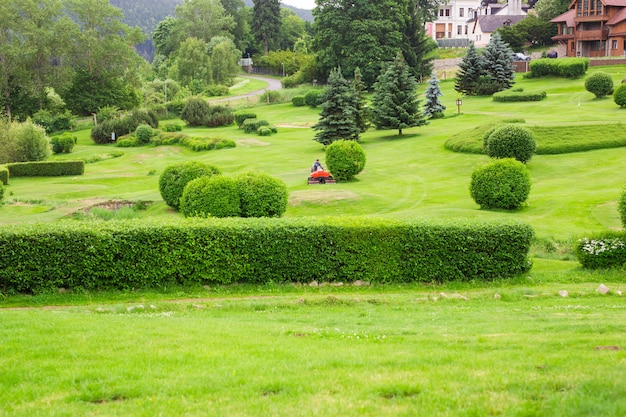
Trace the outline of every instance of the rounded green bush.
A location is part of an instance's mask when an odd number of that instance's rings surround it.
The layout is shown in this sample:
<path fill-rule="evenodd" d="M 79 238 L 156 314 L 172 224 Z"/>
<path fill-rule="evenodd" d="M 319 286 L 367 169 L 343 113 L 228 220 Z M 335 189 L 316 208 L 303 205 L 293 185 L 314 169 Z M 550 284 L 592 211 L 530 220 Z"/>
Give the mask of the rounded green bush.
<path fill-rule="evenodd" d="M 536 143 L 534 136 L 530 130 L 522 126 L 516 125 L 503 125 L 495 129 L 488 137 L 484 146 L 486 154 L 491 157 L 496 158 L 514 158 L 520 162 L 525 163 L 529 161 L 536 150 Z"/>
<path fill-rule="evenodd" d="M 68 132 L 66 132 L 58 136 L 51 138 L 52 151 L 56 154 L 61 153 L 71 153 L 72 150 L 77 140 L 77 138 Z"/>
<path fill-rule="evenodd" d="M 305 95 L 305 103 L 309 106 L 314 108 L 321 104 L 320 99 L 322 92 L 321 90 L 309 90 Z"/>
<path fill-rule="evenodd" d="M 237 182 L 234 178 L 220 176 L 204 177 L 197 178 L 191 181 L 186 185 L 180 200 L 180 209 L 182 214 L 186 217 L 238 217 L 240 214 L 240 200 Z"/>
<path fill-rule="evenodd" d="M 136 128 L 135 132 L 135 136 L 139 144 L 145 144 L 149 143 L 153 135 L 153 131 L 152 127 L 146 124 L 141 124 Z"/>
<path fill-rule="evenodd" d="M 331 173 L 336 179 L 345 181 L 350 180 L 364 169 L 366 158 L 365 152 L 362 148 L 356 141 L 346 140 L 332 142 L 326 149 L 326 162 Z"/>
<path fill-rule="evenodd" d="M 204 100 L 200 98 L 192 97 L 187 100 L 187 102 L 181 114 L 181 119 L 191 126 L 202 126 L 210 111 L 210 107 L 208 103 Z"/>
<path fill-rule="evenodd" d="M 621 222 L 623 227 L 626 229 L 626 186 L 624 186 L 621 193 L 620 198 L 618 202 L 618 211 L 620 215 Z"/>
<path fill-rule="evenodd" d="M 622 107 L 626 107 L 626 84 L 620 84 L 615 91 L 613 95 L 614 102 L 619 106 Z"/>
<path fill-rule="evenodd" d="M 470 193 L 475 202 L 483 209 L 488 209 L 499 208 L 508 210 L 518 208 L 527 200 L 530 190 L 531 185 L 529 171 L 527 167 L 522 163 L 512 158 L 495 160 L 477 169 L 472 173 L 470 187 Z"/>
<path fill-rule="evenodd" d="M 486 154 L 488 154 L 488 144 L 489 138 L 494 131 L 501 126 L 495 125 L 497 126 L 493 126 L 486 131 L 483 136 L 483 149 Z"/>
<path fill-rule="evenodd" d="M 608 74 L 604 72 L 596 72 L 586 78 L 585 82 L 585 86 L 586 90 L 594 94 L 598 98 L 604 97 L 604 96 L 612 94 L 613 90 L 613 82 L 612 77 Z"/>
<path fill-rule="evenodd" d="M 4 186 L 1 181 L 0 184 L 0 203 L 3 199 L 4 195 Z"/>
<path fill-rule="evenodd" d="M 215 175 L 220 175 L 221 171 L 217 167 L 199 162 L 195 161 L 188 161 L 167 166 L 159 178 L 159 189 L 162 197 L 168 206 L 178 209 L 180 208 L 180 200 L 186 185 L 191 181 L 197 178 L 205 176 L 209 177 Z"/>
<path fill-rule="evenodd" d="M 287 209 L 288 199 L 288 190 L 286 184 L 281 180 L 266 174 L 250 172 L 240 175 L 236 179 L 239 192 L 241 212 L 241 217 L 281 217 Z"/>

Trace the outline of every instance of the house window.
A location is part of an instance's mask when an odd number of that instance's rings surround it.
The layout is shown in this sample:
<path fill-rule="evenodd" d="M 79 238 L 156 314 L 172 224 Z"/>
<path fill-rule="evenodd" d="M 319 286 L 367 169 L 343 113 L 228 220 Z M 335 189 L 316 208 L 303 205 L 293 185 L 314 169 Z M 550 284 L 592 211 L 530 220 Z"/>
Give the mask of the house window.
<path fill-rule="evenodd" d="M 464 32 L 465 35 L 469 34 L 468 33 L 468 25 L 465 25 Z"/>
<path fill-rule="evenodd" d="M 444 9 L 440 9 L 439 12 L 439 16 L 442 17 L 444 16 Z"/>
<path fill-rule="evenodd" d="M 462 25 L 457 25 L 457 35 L 461 35 L 462 33 Z"/>
<path fill-rule="evenodd" d="M 448 17 L 450 16 L 450 9 L 445 9 L 445 16 Z"/>
<path fill-rule="evenodd" d="M 612 49 L 616 50 L 617 48 L 618 50 L 618 42 L 617 40 L 613 40 L 612 43 Z"/>
<path fill-rule="evenodd" d="M 459 17 L 464 17 L 464 8 L 460 8 L 459 11 Z"/>

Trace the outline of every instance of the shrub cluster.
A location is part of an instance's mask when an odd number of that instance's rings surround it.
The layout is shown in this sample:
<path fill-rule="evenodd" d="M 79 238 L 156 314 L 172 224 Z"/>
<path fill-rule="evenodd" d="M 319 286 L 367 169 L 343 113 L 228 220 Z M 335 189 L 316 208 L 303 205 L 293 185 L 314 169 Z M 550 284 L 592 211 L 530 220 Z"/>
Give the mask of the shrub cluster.
<path fill-rule="evenodd" d="M 234 115 L 235 121 L 238 126 L 238 128 L 242 128 L 245 121 L 245 120 L 250 119 L 256 119 L 257 115 L 253 113 L 245 112 L 241 113 L 237 113 Z"/>
<path fill-rule="evenodd" d="M 556 59 L 545 58 L 530 61 L 530 77 L 555 76 L 569 78 L 577 78 L 585 74 L 589 65 L 589 58 L 560 58 Z"/>
<path fill-rule="evenodd" d="M 323 91 L 321 90 L 309 90 L 305 95 L 305 104 L 311 107 L 314 108 L 320 105 Z"/>
<path fill-rule="evenodd" d="M 60 287 L 69 289 L 152 288 L 175 284 L 184 285 L 209 284 L 332 281 L 351 282 L 360 280 L 378 283 L 485 280 L 515 276 L 530 269 L 528 254 L 533 235 L 531 227 L 525 224 L 505 221 L 472 223 L 446 222 L 401 223 L 385 220 L 357 218 L 329 219 L 187 219 L 183 221 L 128 221 L 88 223 L 76 222 L 18 226 L 0 229 L 0 247 L 8 248 L 0 252 L 0 287 L 4 293 L 55 291 Z"/>
<path fill-rule="evenodd" d="M 138 143 L 141 144 L 145 144 L 150 143 L 151 139 L 154 134 L 152 127 L 146 124 L 141 124 L 136 128 L 135 133 L 135 139 L 136 137 Z"/>
<path fill-rule="evenodd" d="M 194 137 L 189 136 L 183 133 L 167 132 L 169 133 L 162 133 L 157 137 L 152 138 L 151 143 L 155 146 L 169 146 L 178 144 L 189 148 L 194 151 L 215 150 L 236 147 L 236 142 L 232 140 L 219 137 L 208 138 Z"/>
<path fill-rule="evenodd" d="M 213 85 L 210 85 L 205 88 L 204 91 L 205 94 L 210 97 L 225 96 L 226 96 L 230 95 L 230 91 L 229 87 L 222 85 L 217 84 Z"/>
<path fill-rule="evenodd" d="M 305 97 L 303 96 L 296 96 L 292 98 L 292 103 L 294 107 L 301 107 L 306 105 Z"/>
<path fill-rule="evenodd" d="M 5 166 L 0 166 L 0 183 L 5 184 L 3 185 L 8 185 L 10 175 L 9 172 L 8 168 Z"/>
<path fill-rule="evenodd" d="M 492 95 L 493 101 L 500 102 L 519 102 L 536 101 L 540 101 L 544 99 L 547 95 L 545 91 L 537 92 L 528 92 L 508 90 L 504 90 L 496 93 Z"/>
<path fill-rule="evenodd" d="M 613 93 L 613 81 L 611 75 L 607 73 L 603 72 L 596 72 L 586 78 L 585 83 L 585 89 L 590 92 L 594 94 L 596 98 L 600 98 Z"/>
<path fill-rule="evenodd" d="M 520 162 L 525 163 L 529 161 L 536 150 L 536 143 L 534 136 L 530 130 L 522 126 L 515 124 L 509 124 L 490 129 L 484 134 L 483 146 L 486 154 L 491 157 L 496 158 L 514 158 Z"/>
<path fill-rule="evenodd" d="M 58 113 L 53 113 L 48 110 L 42 109 L 35 113 L 32 117 L 33 124 L 34 123 L 41 126 L 45 129 L 46 133 L 73 129 L 76 125 L 75 118 L 69 110 Z"/>
<path fill-rule="evenodd" d="M 605 232 L 596 236 L 582 238 L 576 242 L 574 249 L 578 260 L 584 268 L 596 269 L 601 268 L 623 267 L 626 263 L 626 235 L 622 232 Z"/>
<path fill-rule="evenodd" d="M 364 150 L 356 141 L 346 140 L 338 140 L 326 147 L 326 162 L 331 173 L 336 179 L 346 181 L 350 180 L 364 169 L 366 158 Z"/>
<path fill-rule="evenodd" d="M 226 126 L 231 125 L 234 121 L 234 115 L 232 111 L 229 107 L 216 105 L 215 106 L 211 106 L 208 114 L 206 117 L 204 125 L 208 127 L 215 127 Z"/>
<path fill-rule="evenodd" d="M 115 135 L 116 139 L 120 137 L 134 132 L 140 124 L 146 124 L 154 128 L 158 128 L 158 119 L 156 115 L 153 111 L 139 109 L 135 109 L 132 113 L 121 119 L 111 119 L 99 124 L 92 129 L 91 133 L 91 137 L 96 144 L 106 144 L 111 143 L 113 132 Z"/>
<path fill-rule="evenodd" d="M 270 91 L 266 91 L 262 94 L 259 97 L 259 102 L 262 103 L 270 103 L 268 104 L 277 103 L 283 101 L 283 97 L 279 91 L 272 90 Z"/>
<path fill-rule="evenodd" d="M 614 92 L 613 97 L 614 101 L 618 106 L 623 107 L 621 108 L 626 107 L 626 84 L 620 84 Z"/>
<path fill-rule="evenodd" d="M 470 187 L 470 193 L 475 202 L 483 209 L 505 209 L 507 210 L 519 208 L 527 200 L 531 186 L 528 168 L 522 163 L 511 158 L 495 160 L 477 169 L 472 173 Z"/>
<path fill-rule="evenodd" d="M 165 132 L 177 132 L 182 131 L 182 126 L 178 124 L 174 123 L 167 123 L 169 124 L 165 124 L 161 129 Z"/>
<path fill-rule="evenodd" d="M 253 119 L 246 119 L 243 123 L 243 127 L 244 133 L 257 133 L 259 128 L 263 126 L 269 126 L 269 122 L 265 120 L 259 120 L 255 118 Z"/>
<path fill-rule="evenodd" d="M 138 139 L 134 136 L 126 136 L 116 141 L 116 145 L 114 146 L 126 148 L 131 147 L 136 147 L 141 145 L 143 143 L 140 143 Z"/>
<path fill-rule="evenodd" d="M 206 176 L 194 179 L 185 186 L 180 202 L 180 211 L 186 217 L 238 217 L 240 214 L 240 200 L 236 180 L 232 178 L 219 175 L 210 177 Z"/>
<path fill-rule="evenodd" d="M 77 138 L 68 132 L 66 132 L 61 135 L 57 136 L 51 138 L 52 151 L 56 154 L 63 153 L 71 153 L 72 150 L 77 141 Z"/>
<path fill-rule="evenodd" d="M 221 175 L 220 169 L 214 166 L 195 161 L 187 161 L 166 166 L 159 179 L 159 190 L 162 197 L 168 206 L 179 209 L 180 205 L 180 201 L 185 187 L 189 182 L 197 178 L 204 177 L 210 177 L 214 175 Z"/>
<path fill-rule="evenodd" d="M 44 161 L 32 162 L 16 163 L 6 164 L 11 177 L 23 177 L 46 176 L 59 176 L 82 175 L 84 172 L 85 162 L 81 160 L 77 161 Z"/>
<path fill-rule="evenodd" d="M 181 114 L 181 119 L 185 121 L 188 125 L 193 126 L 203 126 L 205 119 L 209 112 L 210 107 L 208 103 L 204 100 L 200 98 L 196 97 L 190 97 L 187 101 L 185 106 Z"/>

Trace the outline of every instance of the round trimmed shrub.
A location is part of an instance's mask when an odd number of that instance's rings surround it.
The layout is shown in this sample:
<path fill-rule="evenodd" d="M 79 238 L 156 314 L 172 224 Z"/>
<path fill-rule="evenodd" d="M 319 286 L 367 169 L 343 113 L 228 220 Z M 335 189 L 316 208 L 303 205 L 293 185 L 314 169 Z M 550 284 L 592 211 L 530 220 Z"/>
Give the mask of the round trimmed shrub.
<path fill-rule="evenodd" d="M 483 136 L 483 149 L 486 154 L 488 154 L 488 144 L 489 138 L 494 131 L 501 126 L 495 125 L 497 126 L 493 126 L 486 131 Z"/>
<path fill-rule="evenodd" d="M 208 103 L 204 100 L 196 97 L 192 97 L 188 99 L 186 104 L 181 114 L 181 119 L 185 121 L 188 125 L 193 126 L 202 126 L 210 111 L 210 107 Z"/>
<path fill-rule="evenodd" d="M 525 163 L 529 161 L 536 150 L 536 143 L 534 136 L 530 130 L 522 126 L 516 125 L 505 125 L 497 127 L 487 138 L 486 143 L 483 144 L 487 155 L 494 158 L 514 158 L 520 162 Z"/>
<path fill-rule="evenodd" d="M 612 77 L 608 74 L 604 72 L 596 72 L 586 78 L 585 82 L 585 86 L 586 90 L 594 94 L 598 98 L 604 97 L 604 96 L 612 94 L 613 90 L 613 82 Z"/>
<path fill-rule="evenodd" d="M 220 176 L 204 177 L 197 178 L 191 181 L 186 185 L 180 200 L 180 211 L 186 217 L 238 217 L 240 214 L 240 200 L 237 182 L 234 178 Z"/>
<path fill-rule="evenodd" d="M 68 132 L 66 132 L 58 136 L 51 138 L 52 151 L 56 154 L 63 153 L 71 153 L 76 142 L 76 137 L 72 135 Z"/>
<path fill-rule="evenodd" d="M 320 101 L 322 93 L 322 91 L 320 90 L 309 90 L 305 95 L 305 103 L 309 106 L 313 108 L 314 108 L 321 104 Z"/>
<path fill-rule="evenodd" d="M 141 124 L 136 128 L 135 132 L 135 136 L 139 144 L 145 144 L 149 143 L 153 135 L 153 131 L 152 127 L 146 124 Z"/>
<path fill-rule="evenodd" d="M 196 161 L 188 161 L 167 166 L 159 178 L 159 189 L 162 197 L 168 206 L 178 210 L 180 207 L 180 200 L 186 185 L 191 181 L 197 178 L 205 176 L 210 177 L 214 175 L 220 175 L 221 171 L 217 167 Z"/>
<path fill-rule="evenodd" d="M 326 162 L 329 170 L 336 179 L 345 181 L 350 180 L 364 169 L 366 158 L 365 152 L 362 148 L 356 141 L 348 140 L 341 140 L 331 143 L 326 149 Z"/>
<path fill-rule="evenodd" d="M 622 107 L 626 107 L 626 84 L 620 84 L 616 90 L 615 91 L 613 95 L 614 102 L 619 106 Z"/>
<path fill-rule="evenodd" d="M 288 199 L 288 190 L 286 184 L 281 180 L 266 174 L 250 172 L 239 175 L 236 179 L 239 192 L 241 212 L 241 217 L 281 217 L 287 209 Z"/>
<path fill-rule="evenodd" d="M 496 208 L 508 210 L 518 208 L 527 200 L 530 190 L 531 185 L 529 171 L 527 167 L 522 163 L 512 158 L 495 160 L 477 169 L 472 173 L 470 187 L 470 193 L 475 202 L 480 205 L 481 209 L 492 209 Z"/>

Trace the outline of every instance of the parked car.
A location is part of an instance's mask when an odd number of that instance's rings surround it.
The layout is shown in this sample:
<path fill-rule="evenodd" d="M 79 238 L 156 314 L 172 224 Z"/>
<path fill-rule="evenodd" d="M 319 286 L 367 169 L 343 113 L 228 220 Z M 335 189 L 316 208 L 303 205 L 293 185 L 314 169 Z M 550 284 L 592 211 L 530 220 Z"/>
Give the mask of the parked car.
<path fill-rule="evenodd" d="M 531 59 L 531 57 L 519 52 L 513 54 L 513 57 L 515 61 L 530 61 Z"/>
<path fill-rule="evenodd" d="M 558 56 L 558 55 L 557 51 L 551 51 L 546 54 L 547 58 L 557 58 Z"/>

